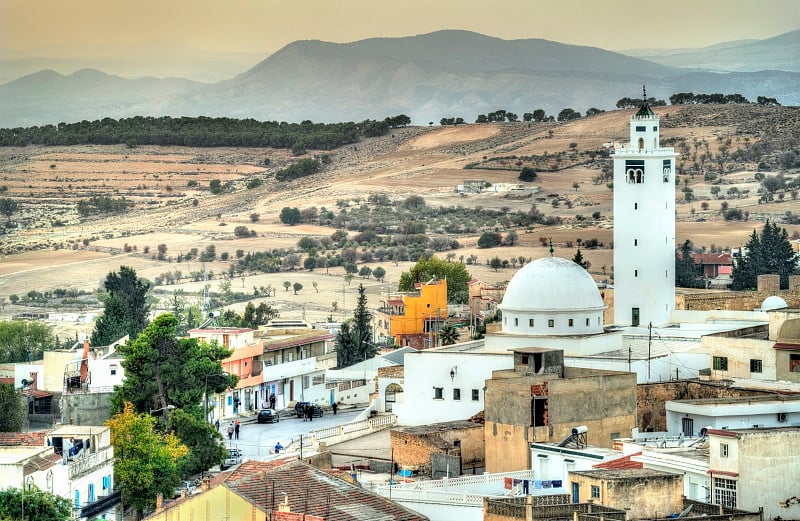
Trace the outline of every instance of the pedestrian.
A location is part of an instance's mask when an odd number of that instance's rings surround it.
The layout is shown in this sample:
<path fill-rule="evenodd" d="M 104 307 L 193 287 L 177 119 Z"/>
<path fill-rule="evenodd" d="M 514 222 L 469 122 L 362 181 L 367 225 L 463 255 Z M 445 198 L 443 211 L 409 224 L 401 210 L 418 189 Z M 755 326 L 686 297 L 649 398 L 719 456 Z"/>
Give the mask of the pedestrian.
<path fill-rule="evenodd" d="M 338 406 L 337 402 L 334 402 L 332 405 L 332 410 L 334 415 L 336 415 L 337 414 Z"/>
<path fill-rule="evenodd" d="M 308 405 L 306 409 L 306 413 L 307 415 L 308 421 L 313 421 L 313 407 L 312 405 Z"/>
<path fill-rule="evenodd" d="M 275 394 L 271 394 L 269 398 L 270 406 L 271 409 L 275 409 L 276 399 L 276 398 Z"/>
<path fill-rule="evenodd" d="M 309 405 L 307 404 L 306 403 L 303 407 L 303 421 L 308 421 L 309 413 Z"/>
<path fill-rule="evenodd" d="M 237 440 L 239 439 L 240 425 L 240 421 L 237 419 L 235 422 L 234 433 L 235 431 L 235 439 Z"/>
<path fill-rule="evenodd" d="M 232 421 L 227 428 L 228 439 L 231 440 L 233 436 L 234 430 L 234 425 Z"/>
<path fill-rule="evenodd" d="M 215 427 L 217 432 L 219 432 L 220 427 L 220 423 L 218 418 L 215 422 Z"/>
<path fill-rule="evenodd" d="M 274 447 L 274 453 L 278 455 L 283 448 L 283 447 L 280 442 L 279 440 Z"/>

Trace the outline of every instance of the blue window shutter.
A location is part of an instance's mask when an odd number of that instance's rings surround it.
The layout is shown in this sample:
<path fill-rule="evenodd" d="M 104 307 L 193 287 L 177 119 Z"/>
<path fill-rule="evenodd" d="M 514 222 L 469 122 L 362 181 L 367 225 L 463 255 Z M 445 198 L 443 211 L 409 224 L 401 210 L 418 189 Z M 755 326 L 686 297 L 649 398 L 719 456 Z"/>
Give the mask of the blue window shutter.
<path fill-rule="evenodd" d="M 80 508 L 80 492 L 77 490 L 75 490 L 74 505 L 75 508 Z"/>
<path fill-rule="evenodd" d="M 89 503 L 93 503 L 95 501 L 94 484 L 95 483 L 90 483 L 88 486 L 88 499 Z"/>

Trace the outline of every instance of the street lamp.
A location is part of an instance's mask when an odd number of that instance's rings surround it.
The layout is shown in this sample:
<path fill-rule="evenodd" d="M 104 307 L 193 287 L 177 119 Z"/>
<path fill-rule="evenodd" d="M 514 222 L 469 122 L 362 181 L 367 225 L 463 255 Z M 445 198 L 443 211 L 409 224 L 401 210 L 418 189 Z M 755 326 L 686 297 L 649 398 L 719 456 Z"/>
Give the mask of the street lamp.
<path fill-rule="evenodd" d="M 228 373 L 223 372 L 223 373 L 212 374 L 210 375 L 206 375 L 204 379 L 204 414 L 207 422 L 209 421 L 208 414 L 208 396 L 207 392 L 208 380 L 210 378 L 214 378 L 222 376 L 227 377 L 229 376 Z"/>

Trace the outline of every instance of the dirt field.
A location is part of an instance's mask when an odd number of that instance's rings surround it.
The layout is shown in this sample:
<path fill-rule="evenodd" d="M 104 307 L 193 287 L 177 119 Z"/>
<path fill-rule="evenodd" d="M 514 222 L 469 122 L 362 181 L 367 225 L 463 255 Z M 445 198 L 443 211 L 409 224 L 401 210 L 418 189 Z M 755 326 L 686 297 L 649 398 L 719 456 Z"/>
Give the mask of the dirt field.
<path fill-rule="evenodd" d="M 454 189 L 466 179 L 483 179 L 495 186 L 517 182 L 518 171 L 464 167 L 494 157 L 558 154 L 601 149 L 605 143 L 627 141 L 630 111 L 616 111 L 565 124 L 511 124 L 400 128 L 389 137 L 372 139 L 331 152 L 332 165 L 319 175 L 289 183 L 275 183 L 268 175 L 291 159 L 286 150 L 242 149 L 206 149 L 108 146 L 0 148 L 0 183 L 6 196 L 18 201 L 17 228 L 0 237 L 0 318 L 6 319 L 32 307 L 9 304 L 11 296 L 60 288 L 95 291 L 107 274 L 125 264 L 150 281 L 167 272 L 211 273 L 209 281 L 181 279 L 178 284 L 158 287 L 156 294 L 164 303 L 172 292 L 180 289 L 198 302 L 205 283 L 216 292 L 231 262 L 175 262 L 179 254 L 214 245 L 218 260 L 224 252 L 232 259 L 238 250 L 250 252 L 294 247 L 302 236 L 328 237 L 336 230 L 316 225 L 284 226 L 277 217 L 282 206 L 336 208 L 339 201 L 365 201 L 371 193 L 384 193 L 396 201 L 413 194 L 422 195 L 430 206 L 478 207 L 528 212 L 534 204 L 544 214 L 562 218 L 562 225 L 518 230 L 519 242 L 515 247 L 477 249 L 477 235 L 455 237 L 463 247 L 453 251 L 455 259 L 477 255 L 477 265 L 467 267 L 473 276 L 491 282 L 508 281 L 515 269 L 493 270 L 486 265 L 492 257 L 534 259 L 550 254 L 540 239 L 553 240 L 556 255 L 572 258 L 578 240 L 598 239 L 606 247 L 582 251 L 596 279 L 610 278 L 613 268 L 612 191 L 603 183 L 592 182 L 601 170 L 597 164 L 580 165 L 555 172 L 541 171 L 519 199 L 505 190 L 460 196 Z M 689 238 L 696 246 L 739 247 L 768 217 L 779 222 L 787 211 L 798 213 L 800 204 L 791 199 L 759 206 L 753 170 L 737 170 L 724 178 L 724 191 L 733 186 L 749 192 L 748 196 L 724 201 L 749 212 L 748 222 L 721 220 L 721 200 L 714 198 L 702 176 L 684 177 L 698 199 L 687 203 L 676 186 L 677 214 L 676 245 Z M 254 275 L 231 280 L 232 290 L 247 292 L 269 285 L 278 288 L 277 295 L 267 299 L 284 317 L 323 320 L 332 314 L 334 301 L 339 315 L 352 309 L 358 282 L 366 284 L 372 305 L 381 291 L 392 288 L 411 263 L 370 262 L 387 270 L 385 282 L 357 279 L 346 285 L 342 268 Z M 703 115 L 687 116 L 682 107 L 662 107 L 662 138 L 681 137 L 708 142 L 708 154 L 714 154 L 725 136 L 733 135 L 735 128 Z M 81 219 L 74 208 L 77 200 L 99 194 L 130 199 L 136 206 L 124 215 Z M 214 179 L 231 183 L 231 190 L 218 196 L 210 193 L 207 185 Z M 300 282 L 304 287 L 297 295 L 283 290 L 283 281 Z M 256 232 L 254 237 L 237 238 L 233 230 L 240 225 Z M 266 180 L 263 186 L 248 190 L 244 183 L 255 176 Z M 167 261 L 153 256 L 159 245 L 165 245 Z M 786 226 L 790 234 L 800 233 L 800 226 Z M 600 219 L 589 218 L 598 211 Z"/>

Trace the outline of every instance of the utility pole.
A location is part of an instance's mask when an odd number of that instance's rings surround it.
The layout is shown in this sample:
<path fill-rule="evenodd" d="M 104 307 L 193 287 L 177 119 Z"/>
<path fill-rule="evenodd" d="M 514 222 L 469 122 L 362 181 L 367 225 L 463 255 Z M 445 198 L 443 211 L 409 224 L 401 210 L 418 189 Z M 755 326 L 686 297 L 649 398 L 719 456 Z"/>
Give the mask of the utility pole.
<path fill-rule="evenodd" d="M 651 370 L 651 354 L 652 332 L 652 320 L 648 327 L 648 351 L 647 366 L 648 370 L 647 371 L 647 380 L 650 384 Z"/>

